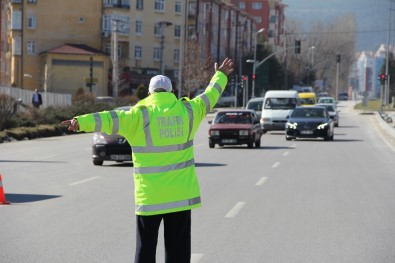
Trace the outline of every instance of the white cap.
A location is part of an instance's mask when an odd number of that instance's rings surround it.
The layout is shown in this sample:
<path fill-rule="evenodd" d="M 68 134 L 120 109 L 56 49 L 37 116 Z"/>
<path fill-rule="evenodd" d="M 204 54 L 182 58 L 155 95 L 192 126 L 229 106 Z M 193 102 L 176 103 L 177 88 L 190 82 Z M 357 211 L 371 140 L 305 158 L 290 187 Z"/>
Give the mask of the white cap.
<path fill-rule="evenodd" d="M 152 77 L 149 84 L 149 91 L 151 94 L 155 92 L 156 89 L 163 89 L 168 92 L 171 92 L 172 90 L 172 85 L 170 80 L 168 77 L 161 75 L 157 75 L 153 77 Z"/>

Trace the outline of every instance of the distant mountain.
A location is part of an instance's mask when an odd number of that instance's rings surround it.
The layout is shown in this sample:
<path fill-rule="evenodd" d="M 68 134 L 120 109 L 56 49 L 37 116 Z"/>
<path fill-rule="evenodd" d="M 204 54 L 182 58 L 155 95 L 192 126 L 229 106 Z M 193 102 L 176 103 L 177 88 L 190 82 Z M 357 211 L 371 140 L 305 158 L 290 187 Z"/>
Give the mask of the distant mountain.
<path fill-rule="evenodd" d="M 286 18 L 296 19 L 303 22 L 306 30 L 309 28 L 309 24 L 313 21 L 320 21 L 329 22 L 337 17 L 348 14 L 355 14 L 357 29 L 357 40 L 356 47 L 357 51 L 376 51 L 381 44 L 387 44 L 389 25 L 389 18 L 390 14 L 389 10 L 390 4 L 390 0 L 303 0 L 283 0 L 284 4 L 288 5 L 285 12 Z M 390 44 L 395 43 L 395 38 L 393 33 L 395 28 L 395 11 L 391 11 L 391 29 Z M 395 2 L 391 3 L 392 10 L 395 10 Z"/>

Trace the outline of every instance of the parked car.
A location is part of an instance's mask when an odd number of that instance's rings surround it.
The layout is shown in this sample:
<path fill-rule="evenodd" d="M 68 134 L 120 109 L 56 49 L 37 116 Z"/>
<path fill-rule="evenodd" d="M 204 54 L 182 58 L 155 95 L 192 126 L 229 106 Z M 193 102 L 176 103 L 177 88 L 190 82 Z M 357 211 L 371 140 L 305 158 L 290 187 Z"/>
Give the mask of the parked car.
<path fill-rule="evenodd" d="M 333 120 L 334 122 L 334 126 L 337 127 L 339 126 L 339 110 L 336 110 L 333 105 L 334 104 L 326 103 L 319 103 L 315 105 L 318 106 L 322 106 L 326 108 L 330 116 Z"/>
<path fill-rule="evenodd" d="M 264 101 L 264 97 L 256 97 L 251 99 L 247 102 L 246 109 L 250 110 L 254 110 L 258 117 L 260 119 L 262 111 L 263 101 Z"/>
<path fill-rule="evenodd" d="M 132 161 L 131 153 L 132 153 L 131 147 L 125 138 L 119 135 L 109 135 L 105 133 L 95 132 L 93 135 L 92 153 L 93 163 L 95 165 L 103 165 L 103 161 L 115 161 L 117 162 Z M 119 107 L 114 110 L 121 110 L 128 111 L 131 106 L 125 106 L 123 107 Z"/>
<path fill-rule="evenodd" d="M 260 147 L 261 141 L 262 131 L 260 126 L 259 119 L 254 111 L 250 110 L 224 110 L 217 113 L 213 121 L 208 121 L 211 125 L 209 129 L 209 147 L 213 149 L 217 143 L 219 146 L 230 145 L 240 145 L 247 144 L 248 148 L 252 148 L 255 143 L 255 147 Z"/>
<path fill-rule="evenodd" d="M 330 117 L 328 112 L 325 107 L 321 106 L 305 106 L 301 107 L 297 107 L 293 112 L 289 118 L 286 124 L 285 134 L 286 140 L 290 140 L 298 138 L 324 138 L 325 141 L 333 140 L 334 136 L 334 121 Z"/>

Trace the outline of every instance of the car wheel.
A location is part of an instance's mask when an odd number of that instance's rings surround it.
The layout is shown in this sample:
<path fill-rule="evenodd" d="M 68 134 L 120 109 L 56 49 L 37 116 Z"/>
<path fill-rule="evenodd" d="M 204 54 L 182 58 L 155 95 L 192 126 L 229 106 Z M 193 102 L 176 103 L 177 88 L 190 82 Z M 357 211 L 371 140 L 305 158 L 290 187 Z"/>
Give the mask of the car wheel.
<path fill-rule="evenodd" d="M 247 144 L 248 149 L 249 148 L 253 148 L 253 146 L 254 142 L 251 142 Z"/>
<path fill-rule="evenodd" d="M 255 142 L 255 146 L 256 148 L 260 148 L 261 144 L 261 137 L 258 137 L 260 138 L 256 141 Z"/>
<path fill-rule="evenodd" d="M 292 137 L 286 136 L 286 140 L 289 141 L 293 140 L 292 139 Z"/>
<path fill-rule="evenodd" d="M 99 166 L 101 166 L 103 163 L 103 161 L 99 160 L 93 160 L 93 164 Z"/>
<path fill-rule="evenodd" d="M 209 148 L 214 148 L 215 146 L 215 144 L 210 142 L 209 143 Z"/>
<path fill-rule="evenodd" d="M 339 122 L 335 123 L 335 127 L 339 127 L 339 123 L 337 123 Z"/>

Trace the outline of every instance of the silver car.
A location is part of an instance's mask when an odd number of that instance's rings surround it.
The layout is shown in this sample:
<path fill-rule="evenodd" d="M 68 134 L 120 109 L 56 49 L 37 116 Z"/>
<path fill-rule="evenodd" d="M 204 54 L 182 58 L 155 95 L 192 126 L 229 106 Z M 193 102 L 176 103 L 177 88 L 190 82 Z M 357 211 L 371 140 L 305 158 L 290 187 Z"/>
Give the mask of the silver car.
<path fill-rule="evenodd" d="M 320 106 L 324 106 L 327 110 L 331 119 L 334 121 L 334 126 L 337 127 L 339 126 L 339 110 L 337 110 L 334 106 L 334 104 L 330 103 L 318 103 L 315 105 Z"/>

